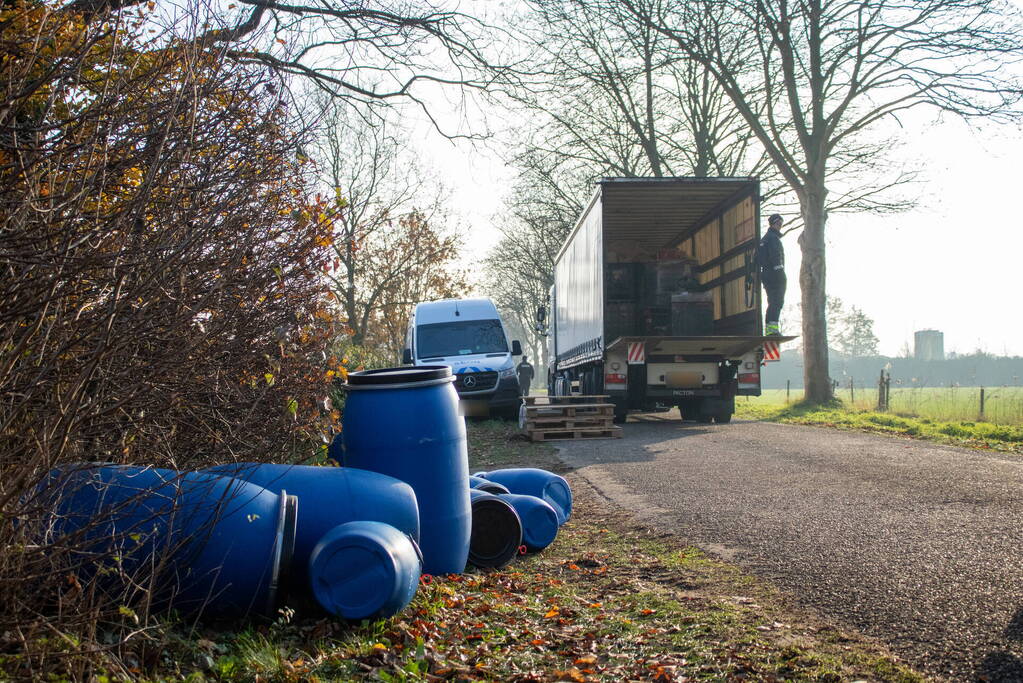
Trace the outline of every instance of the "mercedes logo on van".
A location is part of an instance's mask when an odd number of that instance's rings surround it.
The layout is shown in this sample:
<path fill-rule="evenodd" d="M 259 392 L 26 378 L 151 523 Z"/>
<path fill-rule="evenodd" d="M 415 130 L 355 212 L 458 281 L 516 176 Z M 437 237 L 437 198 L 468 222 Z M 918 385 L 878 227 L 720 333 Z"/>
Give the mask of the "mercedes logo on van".
<path fill-rule="evenodd" d="M 470 375 L 463 378 L 463 386 L 467 388 L 471 388 L 476 386 L 476 378 Z"/>

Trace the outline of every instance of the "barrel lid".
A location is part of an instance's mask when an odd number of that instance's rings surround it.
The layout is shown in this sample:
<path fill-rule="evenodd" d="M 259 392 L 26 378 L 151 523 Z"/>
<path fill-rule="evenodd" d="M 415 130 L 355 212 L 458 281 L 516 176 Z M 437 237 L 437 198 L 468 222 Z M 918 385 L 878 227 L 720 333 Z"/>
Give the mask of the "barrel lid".
<path fill-rule="evenodd" d="M 399 604 L 403 589 L 418 582 L 421 561 L 419 548 L 409 536 L 384 523 L 372 521 L 355 521 L 342 524 L 325 533 L 311 553 L 308 568 L 310 584 L 315 597 L 323 608 L 335 615 L 351 619 L 373 618 L 391 616 L 408 603 Z M 407 593 L 406 598 L 411 599 L 413 591 Z"/>
<path fill-rule="evenodd" d="M 517 554 L 522 541 L 522 524 L 517 512 L 508 502 L 497 496 L 477 491 L 472 493 L 472 524 L 468 560 L 477 567 L 502 567 L 511 561 Z"/>
<path fill-rule="evenodd" d="M 449 366 L 408 366 L 404 367 L 375 369 L 356 372 L 348 374 L 348 385 L 354 386 L 406 385 L 416 383 L 447 379 L 452 377 L 451 370 Z"/>

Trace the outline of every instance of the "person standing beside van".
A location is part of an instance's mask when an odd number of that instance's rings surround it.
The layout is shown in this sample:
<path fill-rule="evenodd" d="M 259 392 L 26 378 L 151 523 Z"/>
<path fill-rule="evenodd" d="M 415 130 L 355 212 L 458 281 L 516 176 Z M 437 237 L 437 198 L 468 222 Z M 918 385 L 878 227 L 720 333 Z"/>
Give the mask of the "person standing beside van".
<path fill-rule="evenodd" d="M 528 357 L 524 355 L 520 363 L 516 366 L 516 370 L 520 391 L 524 396 L 529 394 L 532 381 L 535 373 L 533 367 L 528 361 Z"/>

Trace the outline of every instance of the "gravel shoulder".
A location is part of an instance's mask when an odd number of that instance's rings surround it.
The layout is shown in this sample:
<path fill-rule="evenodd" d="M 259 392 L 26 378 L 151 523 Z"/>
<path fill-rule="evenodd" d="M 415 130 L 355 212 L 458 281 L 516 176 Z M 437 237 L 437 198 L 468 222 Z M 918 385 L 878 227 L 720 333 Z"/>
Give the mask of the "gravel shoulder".
<path fill-rule="evenodd" d="M 982 452 L 897 438 L 792 425 L 739 421 L 727 426 L 681 423 L 674 411 L 665 414 L 633 416 L 625 427 L 624 440 L 564 442 L 559 453 L 563 461 L 607 497 L 633 511 L 638 518 L 774 582 L 801 606 L 883 641 L 908 662 L 934 676 L 960 680 L 1023 680 L 1023 459 L 1016 456 Z"/>

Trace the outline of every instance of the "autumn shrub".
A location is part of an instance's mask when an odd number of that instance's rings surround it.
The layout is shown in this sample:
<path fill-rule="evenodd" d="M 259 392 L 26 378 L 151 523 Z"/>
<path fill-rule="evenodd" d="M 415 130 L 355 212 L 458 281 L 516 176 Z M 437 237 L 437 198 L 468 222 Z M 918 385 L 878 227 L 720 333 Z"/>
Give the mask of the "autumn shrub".
<path fill-rule="evenodd" d="M 294 152 L 300 136 L 290 125 L 284 83 L 263 68 L 223 65 L 215 42 L 151 36 L 145 8 L 84 15 L 41 2 L 21 0 L 0 9 L 0 405 L 0 661 L 9 676 L 37 678 L 53 673 L 78 678 L 105 666 L 126 674 L 160 652 L 148 609 L 146 577 L 118 595 L 77 580 L 80 565 L 95 561 L 68 539 L 40 545 L 38 534 L 52 512 L 34 496 L 36 484 L 53 468 L 81 461 L 150 465 L 185 470 L 230 460 L 285 460 L 313 449 L 337 418 L 323 403 L 339 361 L 330 367 L 325 348 L 334 331 L 322 283 L 330 226 L 319 199 L 308 196 L 305 165 Z"/>

